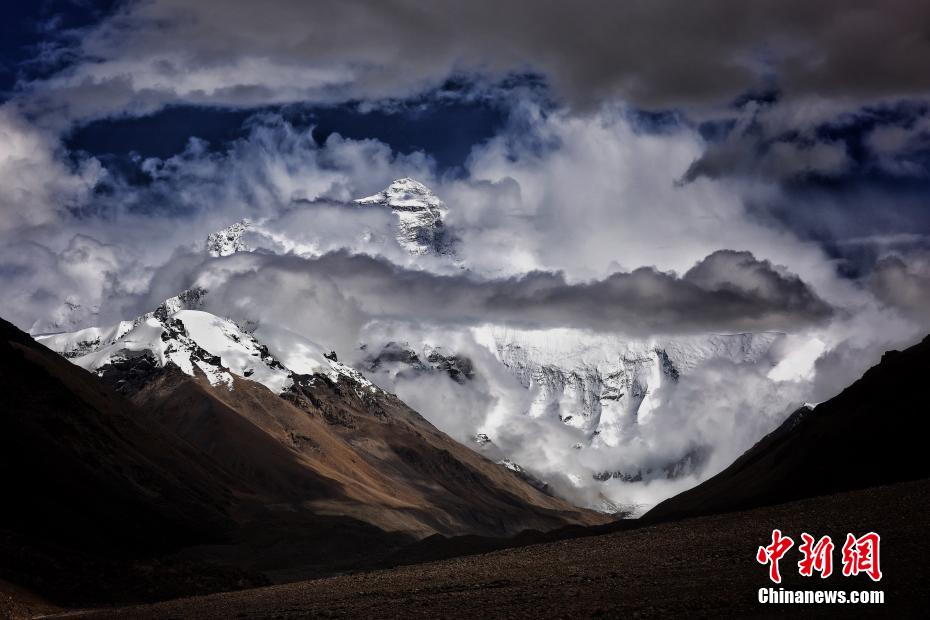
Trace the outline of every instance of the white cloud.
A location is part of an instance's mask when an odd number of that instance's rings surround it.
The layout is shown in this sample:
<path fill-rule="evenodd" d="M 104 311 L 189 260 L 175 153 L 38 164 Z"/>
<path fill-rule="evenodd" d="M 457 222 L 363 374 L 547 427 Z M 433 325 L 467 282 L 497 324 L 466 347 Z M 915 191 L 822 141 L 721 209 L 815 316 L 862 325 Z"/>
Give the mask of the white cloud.
<path fill-rule="evenodd" d="M 39 329 L 126 318 L 150 309 L 148 291 L 163 298 L 176 294 L 177 280 L 164 284 L 149 281 L 158 266 L 175 261 L 181 266 L 187 253 L 176 254 L 177 248 L 201 248 L 206 235 L 244 217 L 273 220 L 264 232 L 274 233 L 276 225 L 293 242 L 317 247 L 321 251 L 345 247 L 366 248 L 374 243 L 362 241 L 365 230 L 381 231 L 379 250 L 399 260 L 407 256 L 386 242 L 390 214 L 360 211 L 350 215 L 327 206 L 326 199 L 342 201 L 381 189 L 393 179 L 411 173 L 429 179 L 433 162 L 422 154 L 396 155 L 385 144 L 372 140 L 348 140 L 332 134 L 324 145 L 317 145 L 307 128 L 298 129 L 274 117 L 254 120 L 249 136 L 230 145 L 227 152 L 210 152 L 201 141 L 192 140 L 183 152 L 165 159 L 151 159 L 140 163 L 153 182 L 134 186 L 119 177 L 107 175 L 93 158 L 71 166 L 56 139 L 18 116 L 8 107 L 0 107 L 0 237 L 3 241 L 0 282 L 8 292 L 0 304 L 0 314 L 25 329 Z M 94 186 L 104 180 L 106 192 L 93 193 Z M 81 306 L 83 310 L 71 313 L 67 306 Z"/>
<path fill-rule="evenodd" d="M 55 224 L 60 221 L 68 207 L 81 205 L 102 175 L 102 170 L 97 160 L 87 159 L 74 166 L 66 162 L 56 136 L 36 128 L 18 114 L 11 104 L 0 105 L 0 233 L 17 229 Z"/>

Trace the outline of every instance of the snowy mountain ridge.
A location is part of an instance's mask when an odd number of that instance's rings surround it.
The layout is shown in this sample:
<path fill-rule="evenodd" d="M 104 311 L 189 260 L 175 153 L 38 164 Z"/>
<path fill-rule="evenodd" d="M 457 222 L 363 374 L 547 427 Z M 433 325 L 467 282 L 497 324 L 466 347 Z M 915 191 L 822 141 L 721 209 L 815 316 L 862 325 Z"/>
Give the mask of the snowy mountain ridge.
<path fill-rule="evenodd" d="M 635 438 L 641 426 L 648 424 L 679 381 L 706 363 L 767 364 L 770 352 L 786 335 L 775 332 L 683 336 L 665 339 L 636 340 L 609 334 L 593 334 L 571 329 L 522 330 L 491 326 L 472 329 L 475 341 L 490 352 L 503 371 L 510 373 L 529 394 L 527 409 L 518 413 L 534 418 L 554 419 L 579 431 L 576 449 L 588 447 L 618 449 Z M 453 350 L 426 344 L 419 346 L 391 341 L 377 349 L 363 348 L 368 354 L 361 367 L 378 385 L 391 386 L 431 373 L 441 373 L 463 386 L 495 369 L 475 365 L 469 357 Z M 681 460 L 667 463 L 653 472 L 671 477 L 689 474 L 703 464 L 703 453 L 683 454 Z M 494 443 L 493 428 L 481 426 L 471 429 L 477 449 Z M 644 477 L 650 470 L 630 471 L 614 477 Z"/>
<path fill-rule="evenodd" d="M 173 364 L 186 374 L 196 376 L 199 369 L 213 386 L 223 385 L 233 390 L 233 375 L 261 383 L 276 393 L 285 392 L 296 380 L 321 374 L 334 382 L 343 377 L 349 379 L 361 389 L 377 389 L 357 371 L 339 362 L 313 342 L 280 328 L 258 326 L 250 334 L 235 322 L 201 310 L 206 293 L 205 289 L 195 288 L 167 300 L 155 310 L 132 321 L 123 321 L 111 326 L 86 328 L 78 331 L 36 337 L 38 341 L 89 371 L 102 374 L 112 367 L 145 357 L 158 368 Z M 269 345 L 258 338 L 267 339 Z"/>

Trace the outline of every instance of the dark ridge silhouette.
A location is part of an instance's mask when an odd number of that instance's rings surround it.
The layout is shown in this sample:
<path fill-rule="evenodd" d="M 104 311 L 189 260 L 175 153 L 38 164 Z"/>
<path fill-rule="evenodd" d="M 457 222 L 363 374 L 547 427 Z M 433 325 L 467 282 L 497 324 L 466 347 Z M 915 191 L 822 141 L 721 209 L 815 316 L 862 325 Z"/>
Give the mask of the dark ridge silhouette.
<path fill-rule="evenodd" d="M 666 521 L 695 516 L 742 510 L 805 498 L 923 478 L 930 476 L 930 459 L 926 458 L 930 426 L 930 340 L 929 336 L 920 343 L 903 351 L 888 351 L 880 362 L 837 396 L 811 409 L 803 408 L 792 414 L 781 426 L 761 440 L 723 471 L 695 487 L 657 505 L 642 518 L 644 522 Z"/>

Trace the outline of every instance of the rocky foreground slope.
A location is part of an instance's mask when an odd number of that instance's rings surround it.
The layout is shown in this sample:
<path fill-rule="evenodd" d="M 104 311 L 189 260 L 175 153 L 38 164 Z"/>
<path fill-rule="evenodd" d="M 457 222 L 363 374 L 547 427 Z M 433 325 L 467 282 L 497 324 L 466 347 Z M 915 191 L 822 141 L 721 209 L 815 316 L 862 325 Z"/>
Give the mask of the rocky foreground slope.
<path fill-rule="evenodd" d="M 925 514 L 930 505 L 930 482 L 926 480 L 801 501 L 770 508 L 687 520 L 610 534 L 580 538 L 386 570 L 167 602 L 151 606 L 81 612 L 66 616 L 89 619 L 224 618 L 519 618 L 596 618 L 843 617 L 923 617 L 930 599 L 926 585 L 930 540 L 924 532 Z M 848 532 L 881 531 L 884 579 L 876 584 L 864 575 L 844 578 L 838 569 L 829 579 L 798 576 L 794 549 L 781 563 L 784 589 L 884 590 L 885 602 L 879 605 L 763 605 L 758 602 L 758 589 L 772 586 L 766 568 L 755 561 L 756 548 L 769 542 L 774 527 L 797 536 L 802 530 L 841 539 Z M 894 505 L 894 511 L 875 508 Z"/>

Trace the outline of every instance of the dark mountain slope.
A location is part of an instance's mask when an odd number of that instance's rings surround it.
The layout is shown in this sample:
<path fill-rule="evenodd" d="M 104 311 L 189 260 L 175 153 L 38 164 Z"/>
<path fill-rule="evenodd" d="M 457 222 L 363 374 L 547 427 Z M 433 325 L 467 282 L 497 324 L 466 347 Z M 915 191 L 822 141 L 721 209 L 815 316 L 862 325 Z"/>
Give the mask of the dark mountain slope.
<path fill-rule="evenodd" d="M 111 375 L 124 394 L 49 350 L 6 322 L 0 323 L 0 480 L 5 498 L 0 517 L 0 578 L 22 585 L 63 605 L 154 599 L 262 583 L 268 574 L 277 580 L 325 574 L 372 565 L 431 534 L 504 536 L 529 528 L 547 530 L 570 524 L 602 523 L 608 517 L 575 508 L 536 489 L 510 471 L 456 443 L 390 394 L 363 389 L 350 378 L 334 382 L 324 377 L 308 377 L 284 399 L 251 380 L 236 378 L 232 387 L 211 385 L 205 376 L 188 377 L 172 365 L 158 369 L 138 358 Z"/>
<path fill-rule="evenodd" d="M 578 509 L 533 487 L 513 472 L 456 443 L 391 394 L 362 390 L 346 377 L 335 383 L 318 376 L 312 387 L 298 387 L 282 399 L 260 384 L 235 377 L 233 389 L 211 386 L 204 377 L 193 378 L 170 366 L 160 369 L 130 391 L 139 410 L 221 464 L 249 487 L 241 491 L 234 515 L 239 527 L 236 545 L 221 545 L 199 550 L 212 559 L 267 573 L 278 579 L 292 579 L 375 565 L 424 537 L 439 534 L 454 536 L 470 534 L 494 537 L 508 536 L 528 529 L 549 530 L 571 524 L 589 525 L 609 521 L 608 516 Z"/>
<path fill-rule="evenodd" d="M 251 484 L 264 495 L 253 498 L 256 502 L 290 503 L 294 509 L 301 507 L 358 516 L 392 530 L 406 530 L 418 534 L 479 532 L 504 536 L 531 527 L 550 529 L 564 524 L 604 522 L 605 517 L 578 509 L 527 484 L 519 476 L 450 439 L 390 394 L 361 392 L 344 379 L 337 383 L 319 379 L 311 391 L 304 388 L 281 398 L 255 382 L 235 378 L 234 389 L 217 388 L 167 366 L 131 396 L 143 411 Z"/>
<path fill-rule="evenodd" d="M 70 600 L 98 600 L 100 579 L 112 580 L 112 591 L 121 587 L 137 599 L 148 587 L 145 577 L 126 571 L 126 558 L 150 558 L 188 545 L 221 540 L 232 530 L 227 476 L 191 448 L 157 426 L 139 424 L 140 413 L 129 402 L 100 383 L 98 379 L 36 343 L 9 323 L 0 320 L 0 484 L 3 490 L 3 508 L 0 513 L 0 571 L 6 578 L 39 587 L 53 596 Z M 200 583 L 210 589 L 228 586 L 240 577 L 211 581 L 205 569 Z M 191 581 L 191 588 L 175 582 L 163 590 L 177 593 L 203 591 Z M 180 582 L 189 579 L 182 566 L 170 569 Z M 141 577 L 134 586 L 126 582 Z"/>
<path fill-rule="evenodd" d="M 97 378 L 52 353 L 6 322 L 0 322 L 0 391 L 3 395 L 0 441 L 0 477 L 4 482 L 5 499 L 23 510 L 0 510 L 0 526 L 51 535 L 74 544 L 85 544 L 95 548 L 133 546 L 164 548 L 167 544 L 213 538 L 231 524 L 225 510 L 230 500 L 223 486 L 223 476 L 189 448 L 156 427 L 139 425 L 139 414 L 131 404 L 98 382 Z"/>
<path fill-rule="evenodd" d="M 930 459 L 927 454 L 930 425 L 930 339 L 930 335 L 922 342 L 904 351 L 890 351 L 860 379 L 837 396 L 811 410 L 806 407 L 797 411 L 777 429 L 762 439 L 725 470 L 692 489 L 660 503 L 643 517 L 644 521 L 657 521 L 746 509 L 804 498 L 922 478 L 930 476 Z"/>

